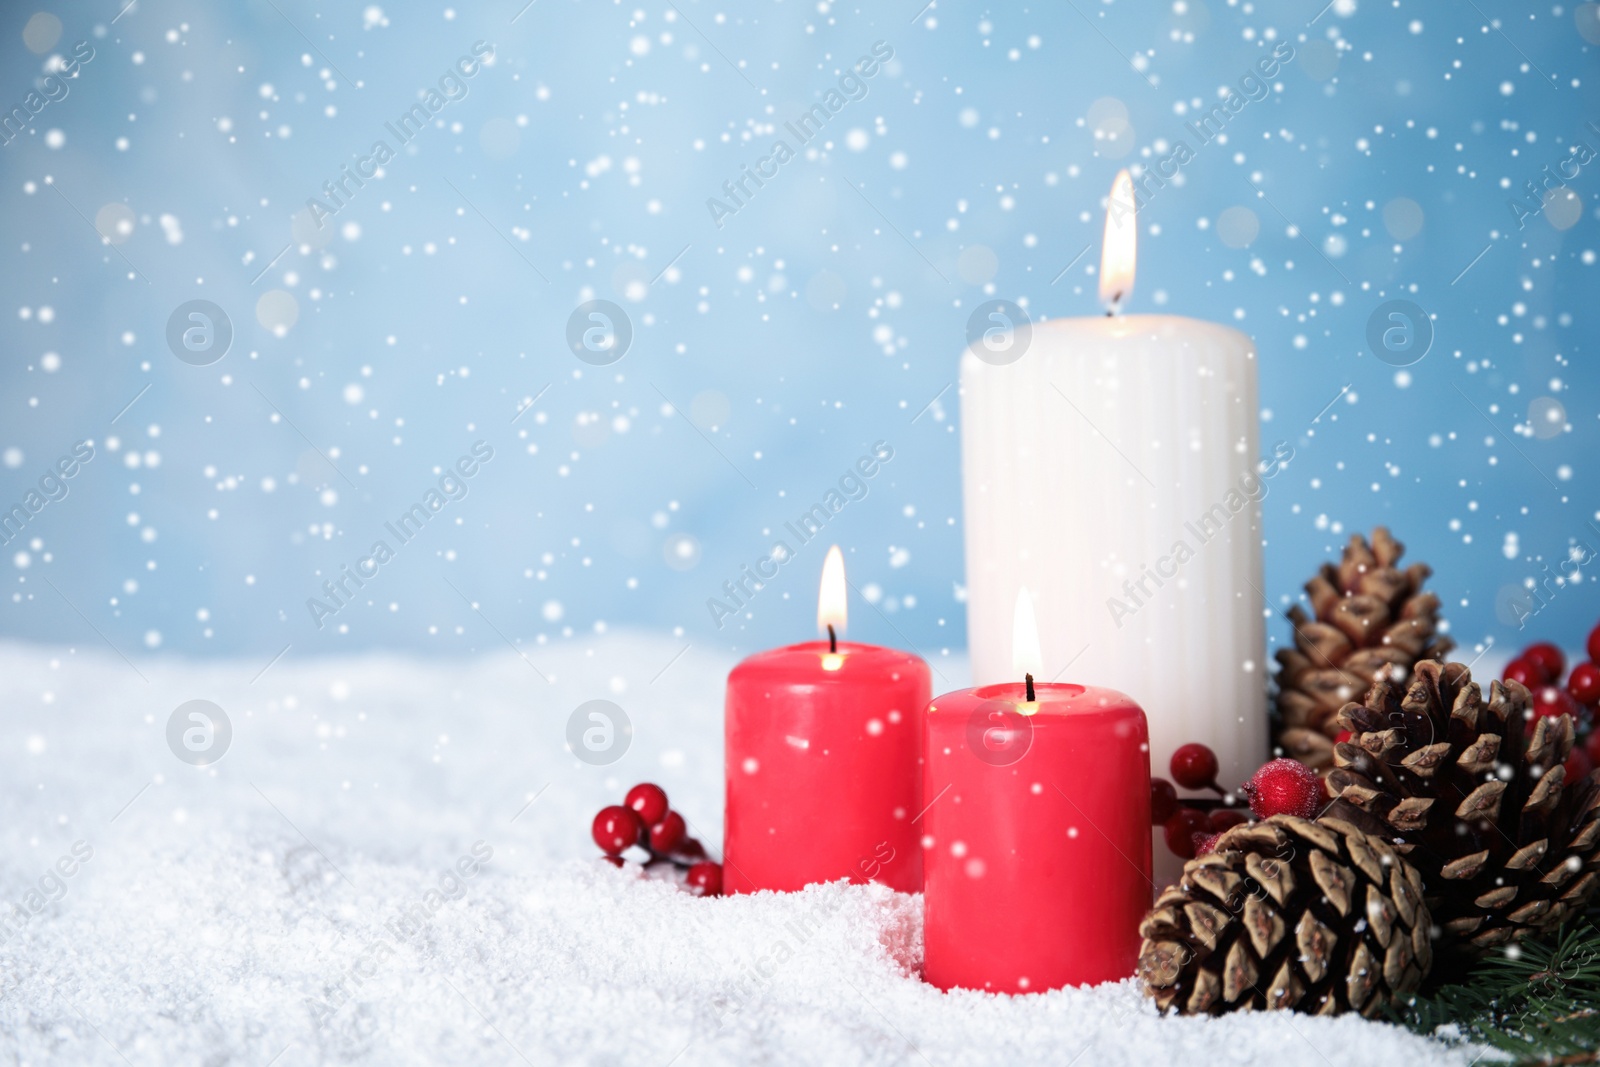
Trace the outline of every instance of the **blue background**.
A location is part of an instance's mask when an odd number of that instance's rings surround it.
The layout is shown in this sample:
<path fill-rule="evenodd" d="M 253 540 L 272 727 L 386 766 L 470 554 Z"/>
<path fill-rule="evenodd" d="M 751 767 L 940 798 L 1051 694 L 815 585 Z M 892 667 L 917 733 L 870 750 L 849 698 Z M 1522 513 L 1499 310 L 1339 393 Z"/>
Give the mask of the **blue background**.
<path fill-rule="evenodd" d="M 1228 321 L 1259 344 L 1264 448 L 1284 439 L 1297 453 L 1264 502 L 1268 592 L 1284 599 L 1355 530 L 1386 522 L 1435 573 L 1454 635 L 1465 645 L 1553 636 L 1575 646 L 1599 612 L 1588 580 L 1560 591 L 1520 634 L 1495 600 L 1596 533 L 1594 332 L 1600 160 L 1578 171 L 1568 200 L 1519 225 L 1507 199 L 1581 142 L 1599 149 L 1595 5 L 1307 3 L 1069 3 L 987 10 L 966 5 L 643 2 L 350 6 L 255 0 L 237 4 L 56 5 L 61 40 L 39 55 L 22 40 L 32 8 L 12 6 L 0 24 L 5 109 L 21 103 L 53 55 L 88 40 L 96 56 L 0 155 L 4 283 L 0 492 L 8 509 L 75 440 L 93 439 L 97 455 L 5 550 L 0 632 L 12 638 L 116 647 L 127 655 L 324 653 L 384 646 L 439 654 L 530 646 L 623 625 L 680 631 L 687 644 L 739 652 L 811 636 L 821 548 L 806 547 L 736 622 L 714 628 L 705 604 L 876 440 L 895 458 L 830 525 L 856 587 L 851 636 L 938 653 L 965 646 L 955 368 L 972 308 L 991 297 L 1023 301 L 1035 317 L 1092 314 L 1105 197 L 1117 168 L 1159 160 L 1183 136 L 1196 157 L 1142 212 L 1139 281 L 1128 308 Z M 292 219 L 343 165 L 354 163 L 442 72 L 481 39 L 496 58 L 321 229 Z M 479 439 L 496 457 L 320 631 L 305 603 Z M 718 228 L 705 206 L 878 40 L 895 56 L 810 144 Z M 1297 50 L 1265 98 L 1231 119 L 1225 141 L 1198 147 L 1183 126 L 1282 41 Z M 1434 315 L 1432 350 L 1404 373 L 1374 357 L 1364 337 L 1375 308 L 1399 297 Z M 235 328 L 227 357 L 205 368 L 179 362 L 163 340 L 169 315 L 191 298 L 216 301 Z M 635 338 L 621 363 L 589 367 L 565 348 L 568 315 L 592 297 L 624 306 Z M 291 295 L 299 318 L 279 337 L 272 318 L 273 290 Z"/>

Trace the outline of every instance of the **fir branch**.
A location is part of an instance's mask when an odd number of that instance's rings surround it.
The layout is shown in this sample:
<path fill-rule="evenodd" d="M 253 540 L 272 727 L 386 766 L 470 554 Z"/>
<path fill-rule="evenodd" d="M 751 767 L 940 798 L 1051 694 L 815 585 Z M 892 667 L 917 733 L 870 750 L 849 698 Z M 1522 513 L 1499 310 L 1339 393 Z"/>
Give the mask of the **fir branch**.
<path fill-rule="evenodd" d="M 1600 927 L 1584 918 L 1541 939 L 1525 939 L 1505 947 L 1473 968 L 1461 984 L 1444 986 L 1431 996 L 1412 998 L 1406 1005 L 1391 1010 L 1394 1019 L 1418 1033 L 1447 1041 L 1477 1043 L 1508 1054 L 1517 1065 L 1600 1063 Z"/>

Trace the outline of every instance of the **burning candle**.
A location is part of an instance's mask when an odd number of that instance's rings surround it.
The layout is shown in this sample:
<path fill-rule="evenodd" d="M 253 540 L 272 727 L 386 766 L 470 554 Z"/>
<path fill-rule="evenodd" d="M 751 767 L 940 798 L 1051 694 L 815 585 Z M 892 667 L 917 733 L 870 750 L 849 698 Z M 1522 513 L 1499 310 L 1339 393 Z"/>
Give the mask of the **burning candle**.
<path fill-rule="evenodd" d="M 924 782 L 925 980 L 938 987 L 1018 993 L 1122 979 L 1135 973 L 1139 945 L 1138 927 L 1151 899 L 1148 737 L 1144 712 L 1121 692 L 1082 685 L 1038 682 L 1039 642 L 1032 600 L 1024 589 L 1015 601 L 1013 635 L 1014 680 L 939 696 L 927 707 Z"/>
<path fill-rule="evenodd" d="M 729 675 L 725 707 L 725 782 L 724 891 L 798 890 L 807 884 L 847 878 L 856 883 L 875 881 L 907 893 L 922 889 L 922 858 L 913 824 L 921 809 L 922 714 L 931 693 L 929 667 L 915 654 L 841 640 L 847 619 L 846 583 L 842 555 L 834 546 L 825 560 L 819 597 L 818 626 L 825 639 L 759 653 L 742 661 Z"/>
<path fill-rule="evenodd" d="M 1016 590 L 1025 584 L 1038 591 L 1042 649 L 1049 676 L 1077 661 L 1079 677 L 1132 694 L 1148 713 L 1153 762 L 1161 774 L 1178 745 L 1201 741 L 1218 753 L 1223 783 L 1243 782 L 1267 754 L 1260 506 L 1271 473 L 1258 466 L 1256 353 L 1248 336 L 1212 323 L 1168 315 L 1114 315 L 1127 301 L 1135 283 L 1136 235 L 1132 181 L 1124 170 L 1113 189 L 1105 227 L 1100 286 L 1106 317 L 1051 319 L 1010 335 L 1022 352 L 972 346 L 961 359 L 962 437 L 970 651 L 975 684 L 1010 681 L 1006 626 Z M 1182 862 L 1162 847 L 1157 850 L 1160 878 L 1172 879 Z"/>

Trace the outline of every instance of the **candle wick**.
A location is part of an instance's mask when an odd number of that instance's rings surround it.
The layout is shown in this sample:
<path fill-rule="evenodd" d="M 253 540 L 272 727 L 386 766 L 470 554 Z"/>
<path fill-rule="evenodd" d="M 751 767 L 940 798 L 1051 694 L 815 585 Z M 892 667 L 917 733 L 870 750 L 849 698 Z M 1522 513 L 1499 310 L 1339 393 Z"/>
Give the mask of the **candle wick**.
<path fill-rule="evenodd" d="M 837 653 L 837 638 L 833 624 L 828 624 L 827 628 L 829 639 L 830 649 L 830 653 Z"/>
<path fill-rule="evenodd" d="M 1036 699 L 1035 693 L 1034 680 L 1030 672 L 1025 674 L 1026 700 L 1031 703 Z"/>

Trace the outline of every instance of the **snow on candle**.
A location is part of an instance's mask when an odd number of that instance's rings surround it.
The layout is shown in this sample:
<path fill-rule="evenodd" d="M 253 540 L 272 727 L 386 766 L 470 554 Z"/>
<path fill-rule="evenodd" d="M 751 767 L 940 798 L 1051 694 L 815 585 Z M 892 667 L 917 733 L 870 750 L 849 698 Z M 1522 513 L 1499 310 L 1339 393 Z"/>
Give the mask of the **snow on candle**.
<path fill-rule="evenodd" d="M 808 884 L 846 878 L 856 882 L 877 881 L 904 892 L 920 892 L 923 868 L 913 822 L 921 808 L 922 715 L 931 693 L 930 668 L 915 654 L 841 640 L 847 620 L 847 586 L 842 555 L 836 546 L 826 556 L 819 592 L 818 629 L 822 639 L 759 653 L 742 661 L 729 675 L 725 707 L 725 781 L 724 891 L 798 890 Z"/>
<path fill-rule="evenodd" d="M 996 356 L 996 346 L 970 345 L 961 363 L 963 473 L 968 585 L 968 629 L 974 681 L 981 685 L 1011 679 L 1010 622 L 1017 588 L 1036 589 L 1045 678 L 1071 667 L 1075 677 L 1129 693 L 1148 714 L 1152 765 L 1161 775 L 1173 750 L 1187 741 L 1203 742 L 1219 753 L 1222 782 L 1241 782 L 1267 754 L 1259 499 L 1267 491 L 1258 462 L 1256 361 L 1253 341 L 1235 330 L 1194 319 L 1163 315 L 1117 315 L 1133 289 L 1137 234 L 1131 182 L 1125 171 L 1116 178 L 1107 217 L 1099 288 L 1107 315 L 1036 322 L 1015 334 L 1025 351 Z M 1158 873 L 1171 877 L 1178 863 L 1161 847 Z"/>

